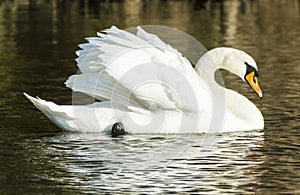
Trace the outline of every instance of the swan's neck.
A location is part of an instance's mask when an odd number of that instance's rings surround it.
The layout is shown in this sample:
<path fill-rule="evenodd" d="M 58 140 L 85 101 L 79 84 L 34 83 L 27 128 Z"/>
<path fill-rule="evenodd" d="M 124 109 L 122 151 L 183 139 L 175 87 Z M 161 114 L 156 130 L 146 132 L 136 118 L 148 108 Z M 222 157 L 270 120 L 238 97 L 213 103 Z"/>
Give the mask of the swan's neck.
<path fill-rule="evenodd" d="M 244 71 L 241 65 L 237 63 L 228 63 L 228 58 L 229 60 L 232 55 L 230 54 L 239 50 L 237 50 L 232 48 L 220 47 L 211 50 L 207 52 L 201 57 L 197 63 L 195 68 L 197 72 L 202 74 L 208 78 L 209 77 L 213 80 L 215 72 L 220 69 L 224 69 L 238 76 L 243 80 Z"/>
<path fill-rule="evenodd" d="M 237 75 L 241 73 L 235 72 L 235 67 L 228 66 L 224 66 L 224 61 L 227 54 L 226 48 L 219 48 L 209 51 L 200 58 L 196 65 L 195 69 L 199 76 L 206 82 L 209 87 L 214 100 L 213 101 L 218 103 L 218 112 L 224 112 L 228 121 L 227 122 L 228 128 L 232 127 L 232 123 L 240 124 L 240 128 L 243 128 L 243 125 L 250 129 L 259 129 L 263 128 L 263 118 L 261 113 L 255 105 L 244 96 L 234 91 L 225 88 L 221 86 L 216 82 L 215 77 L 215 72 L 220 69 L 225 69 Z M 226 130 L 226 122 L 224 127 Z"/>

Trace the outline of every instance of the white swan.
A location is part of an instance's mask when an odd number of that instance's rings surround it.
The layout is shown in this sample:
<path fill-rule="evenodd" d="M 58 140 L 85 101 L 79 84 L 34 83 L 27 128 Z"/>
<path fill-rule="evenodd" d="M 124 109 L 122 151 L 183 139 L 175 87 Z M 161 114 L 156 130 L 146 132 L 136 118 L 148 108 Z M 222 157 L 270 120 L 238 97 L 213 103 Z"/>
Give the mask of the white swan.
<path fill-rule="evenodd" d="M 264 125 L 263 116 L 256 106 L 245 97 L 231 90 L 223 88 L 215 82 L 214 74 L 217 69 L 225 69 L 235 74 L 248 83 L 261 98 L 262 94 L 257 80 L 258 72 L 257 66 L 253 58 L 244 52 L 233 48 L 216 48 L 205 53 L 199 60 L 194 69 L 188 60 L 177 51 L 154 35 L 146 32 L 139 27 L 136 35 L 119 29 L 113 26 L 102 33 L 98 33 L 99 37 L 87 39 L 88 43 L 79 45 L 82 49 L 77 52 L 78 57 L 76 61 L 81 73 L 69 77 L 65 84 L 74 91 L 80 91 L 102 101 L 87 105 L 72 105 L 60 106 L 50 102 L 24 94 L 32 103 L 60 128 L 69 131 L 92 132 L 110 131 L 115 123 L 122 122 L 129 133 L 194 133 L 240 131 L 258 129 L 263 129 Z"/>

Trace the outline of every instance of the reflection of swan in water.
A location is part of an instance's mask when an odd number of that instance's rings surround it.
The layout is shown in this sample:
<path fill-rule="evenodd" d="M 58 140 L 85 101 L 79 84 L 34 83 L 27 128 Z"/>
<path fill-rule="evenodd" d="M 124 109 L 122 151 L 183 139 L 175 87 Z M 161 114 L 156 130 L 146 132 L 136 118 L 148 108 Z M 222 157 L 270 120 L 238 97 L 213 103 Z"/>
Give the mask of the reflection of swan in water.
<path fill-rule="evenodd" d="M 80 188 L 93 192 L 105 192 L 105 189 L 110 192 L 134 192 L 140 189 L 139 185 L 151 187 L 149 188 L 142 188 L 143 192 L 150 190 L 157 189 L 156 193 L 173 190 L 180 192 L 187 190 L 210 191 L 214 194 L 214 192 L 234 192 L 243 194 L 243 188 L 238 186 L 245 186 L 257 183 L 260 175 L 261 164 L 264 163 L 265 157 L 262 152 L 262 148 L 264 144 L 263 132 L 257 131 L 250 131 L 225 134 L 219 136 L 217 141 L 210 149 L 205 152 L 201 152 L 202 148 L 201 142 L 206 139 L 205 135 L 184 135 L 183 134 L 158 136 L 136 135 L 126 136 L 122 138 L 112 138 L 104 134 L 96 134 L 62 133 L 56 136 L 44 139 L 45 151 L 44 158 L 52 158 L 54 153 L 56 157 L 55 166 L 48 172 L 51 172 L 57 168 L 64 172 L 61 174 L 46 174 L 47 180 L 65 182 L 70 186 L 80 186 Z"/>
<path fill-rule="evenodd" d="M 219 69 L 225 69 L 235 74 L 248 83 L 261 98 L 262 94 L 257 80 L 258 72 L 254 59 L 244 52 L 231 48 L 217 48 L 209 51 L 200 58 L 194 70 L 188 60 L 182 56 L 179 52 L 163 42 L 157 37 L 138 28 L 137 36 L 113 27 L 104 31 L 107 34 L 99 33 L 100 37 L 88 39 L 89 43 L 79 45 L 83 49 L 77 52 L 78 56 L 77 61 L 81 74 L 71 76 L 66 82 L 66 86 L 74 90 L 88 94 L 102 101 L 87 106 L 59 106 L 53 103 L 31 97 L 25 94 L 28 99 L 50 119 L 61 128 L 69 131 L 96 132 L 104 130 L 110 130 L 115 123 L 122 122 L 127 130 L 132 133 L 198 133 L 210 131 L 213 125 L 218 124 L 212 129 L 224 132 L 229 131 L 238 131 L 258 129 L 263 129 L 264 125 L 263 116 L 256 106 L 246 98 L 238 93 L 220 86 L 214 81 L 214 72 Z"/>

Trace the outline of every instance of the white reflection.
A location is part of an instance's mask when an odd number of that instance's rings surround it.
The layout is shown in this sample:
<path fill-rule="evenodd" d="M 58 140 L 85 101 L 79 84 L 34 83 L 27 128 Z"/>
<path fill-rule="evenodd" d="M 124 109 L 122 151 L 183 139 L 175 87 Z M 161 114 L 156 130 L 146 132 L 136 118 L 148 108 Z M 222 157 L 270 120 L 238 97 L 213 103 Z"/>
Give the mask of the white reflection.
<path fill-rule="evenodd" d="M 105 190 L 120 192 L 124 189 L 138 189 L 140 185 L 150 186 L 158 192 L 170 189 L 180 192 L 185 189 L 197 189 L 208 190 L 214 192 L 227 192 L 244 193 L 243 188 L 238 187 L 255 183 L 259 184 L 258 178 L 261 174 L 259 170 L 261 165 L 265 161 L 265 157 L 260 149 L 264 146 L 264 136 L 263 132 L 255 131 L 249 132 L 239 132 L 232 134 L 227 134 L 219 136 L 217 142 L 208 152 L 204 152 L 201 143 L 204 139 L 204 135 L 172 135 L 161 137 L 155 134 L 151 137 L 143 135 L 128 135 L 118 138 L 112 138 L 108 135 L 104 134 L 60 134 L 47 140 L 48 144 L 47 153 L 51 153 L 60 154 L 61 158 L 55 165 L 66 170 L 66 175 L 58 179 L 67 180 L 84 189 L 88 189 L 94 192 Z"/>

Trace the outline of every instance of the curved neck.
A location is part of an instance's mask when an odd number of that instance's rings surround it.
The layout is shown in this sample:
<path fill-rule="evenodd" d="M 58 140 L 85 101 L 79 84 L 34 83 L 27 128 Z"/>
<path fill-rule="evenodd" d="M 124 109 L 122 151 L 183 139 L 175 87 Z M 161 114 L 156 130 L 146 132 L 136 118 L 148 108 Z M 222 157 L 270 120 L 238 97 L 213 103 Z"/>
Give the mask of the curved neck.
<path fill-rule="evenodd" d="M 238 56 L 236 56 L 236 54 L 241 52 L 242 51 L 233 48 L 221 47 L 219 47 L 211 50 L 205 53 L 198 61 L 195 67 L 196 71 L 199 72 L 203 72 L 201 73 L 208 77 L 210 76 L 214 77 L 214 73 L 219 69 L 224 69 L 236 75 L 242 79 L 243 80 L 244 80 L 244 76 L 245 74 L 246 68 L 242 66 Z"/>
<path fill-rule="evenodd" d="M 231 117 L 226 116 L 232 120 L 228 123 L 234 123 L 242 125 L 242 123 L 247 123 L 247 127 L 256 128 L 263 128 L 263 118 L 261 113 L 255 105 L 244 96 L 232 90 L 224 88 L 217 83 L 214 76 L 216 71 L 220 69 L 225 69 L 235 74 L 238 74 L 234 71 L 234 67 L 223 66 L 227 53 L 231 51 L 226 48 L 217 48 L 207 52 L 200 58 L 195 67 L 195 70 L 200 77 L 207 83 L 210 88 L 214 101 L 217 102 L 218 112 L 223 112 Z M 226 121 L 224 125 L 226 126 Z"/>
<path fill-rule="evenodd" d="M 228 69 L 223 65 L 224 59 L 227 54 L 227 50 L 224 48 L 217 48 L 206 52 L 198 61 L 195 67 L 195 70 L 200 77 L 207 83 L 210 88 L 216 92 L 220 90 L 220 86 L 216 83 L 215 78 L 215 73 L 220 69 Z"/>

